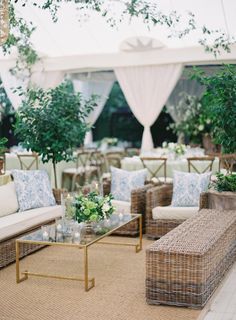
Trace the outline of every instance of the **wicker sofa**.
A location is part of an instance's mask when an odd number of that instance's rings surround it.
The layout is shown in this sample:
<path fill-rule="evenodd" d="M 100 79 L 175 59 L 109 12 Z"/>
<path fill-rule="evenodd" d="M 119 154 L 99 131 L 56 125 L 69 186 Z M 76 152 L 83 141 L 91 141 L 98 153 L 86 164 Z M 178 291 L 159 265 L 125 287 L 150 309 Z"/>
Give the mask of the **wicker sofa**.
<path fill-rule="evenodd" d="M 149 304 L 162 304 L 202 308 L 206 303 L 222 279 L 222 278 L 231 265 L 236 259 L 236 210 L 228 210 L 202 209 L 199 213 L 184 222 L 176 228 L 152 244 L 146 251 L 146 299 Z"/>
<path fill-rule="evenodd" d="M 44 224 L 52 223 L 57 218 L 61 216 L 61 205 L 54 205 L 56 206 L 38 208 L 29 210 L 22 212 L 17 212 L 6 215 L 0 217 L 0 269 L 15 261 L 15 240 L 21 236 L 39 228 Z M 41 246 L 31 245 L 21 245 L 20 248 L 20 256 L 21 258 L 41 248 Z M 0 187 L 0 193 L 3 188 L 1 188 L 5 186 Z M 56 192 L 56 196 L 58 197 L 58 192 Z M 7 202 L 10 199 L 6 199 Z M 11 184 L 14 182 L 10 182 Z"/>
<path fill-rule="evenodd" d="M 147 184 L 144 186 L 131 191 L 131 202 L 126 202 L 114 200 L 112 200 L 113 204 L 117 210 L 117 211 L 121 210 L 125 212 L 126 213 L 138 213 L 143 215 L 143 232 L 145 232 L 145 227 L 146 211 L 145 213 L 146 207 L 146 197 L 147 191 L 151 189 L 154 186 L 151 184 Z M 128 236 L 137 236 L 139 233 L 139 229 L 138 220 L 135 220 L 114 233 L 114 234 Z M 104 195 L 109 194 L 111 189 L 111 181 L 107 179 L 103 183 L 103 189 Z"/>

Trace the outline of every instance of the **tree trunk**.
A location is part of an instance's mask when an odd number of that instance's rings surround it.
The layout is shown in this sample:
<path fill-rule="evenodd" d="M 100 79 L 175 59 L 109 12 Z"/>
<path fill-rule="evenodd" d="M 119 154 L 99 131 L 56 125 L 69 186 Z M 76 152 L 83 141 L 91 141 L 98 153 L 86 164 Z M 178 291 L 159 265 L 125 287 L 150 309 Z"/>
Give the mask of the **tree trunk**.
<path fill-rule="evenodd" d="M 220 153 L 221 150 L 220 145 L 217 145 L 212 142 L 212 139 L 210 135 L 209 134 L 205 134 L 204 136 L 203 134 L 203 146 L 205 150 L 205 154 L 211 154 Z"/>
<path fill-rule="evenodd" d="M 54 177 L 55 185 L 55 189 L 57 189 L 57 181 L 56 168 L 56 163 L 53 159 L 53 165 Z"/>

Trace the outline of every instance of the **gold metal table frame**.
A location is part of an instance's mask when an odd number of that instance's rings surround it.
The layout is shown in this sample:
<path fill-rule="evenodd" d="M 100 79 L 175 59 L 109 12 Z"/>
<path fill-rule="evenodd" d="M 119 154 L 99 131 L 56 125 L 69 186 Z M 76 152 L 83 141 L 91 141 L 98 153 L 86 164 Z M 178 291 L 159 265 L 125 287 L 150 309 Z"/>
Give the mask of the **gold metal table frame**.
<path fill-rule="evenodd" d="M 135 247 L 136 254 L 142 250 L 142 214 L 131 214 L 132 218 L 128 221 L 104 234 L 90 242 L 86 244 L 68 243 L 57 242 L 29 240 L 21 238 L 16 240 L 16 282 L 19 283 L 23 281 L 28 279 L 28 276 L 34 276 L 39 277 L 60 279 L 75 280 L 84 282 L 84 287 L 86 292 L 93 288 L 95 285 L 95 277 L 90 278 L 88 270 L 89 269 L 88 254 L 88 249 L 91 245 L 96 244 L 118 245 Z M 50 246 L 73 247 L 83 249 L 84 251 L 84 275 L 80 277 L 72 277 L 61 275 L 47 274 L 31 272 L 27 270 L 20 272 L 20 244 L 30 244 Z M 139 238 L 138 243 L 101 241 L 103 239 L 122 227 L 137 219 L 139 220 Z"/>

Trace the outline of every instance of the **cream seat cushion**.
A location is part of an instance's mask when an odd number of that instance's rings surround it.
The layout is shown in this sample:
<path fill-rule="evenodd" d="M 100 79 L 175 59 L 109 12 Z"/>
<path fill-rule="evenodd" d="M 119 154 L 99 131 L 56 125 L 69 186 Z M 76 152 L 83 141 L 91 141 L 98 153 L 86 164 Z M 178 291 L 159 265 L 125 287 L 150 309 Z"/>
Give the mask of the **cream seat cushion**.
<path fill-rule="evenodd" d="M 155 207 L 152 211 L 152 216 L 154 220 L 159 219 L 177 219 L 183 220 L 187 219 L 191 217 L 197 213 L 199 209 L 198 207 L 182 207 L 162 206 L 157 206 L 159 207 Z"/>
<path fill-rule="evenodd" d="M 62 210 L 61 206 L 56 205 L 56 206 L 45 207 L 33 209 L 22 212 L 15 213 L 1 218 L 0 221 L 0 240 L 7 238 L 25 231 L 30 228 L 34 227 L 38 225 L 46 223 L 51 220 L 58 218 L 62 215 Z"/>
<path fill-rule="evenodd" d="M 0 217 L 6 216 L 10 214 L 12 214 L 18 211 L 19 207 L 16 193 L 15 186 L 14 182 L 10 182 L 6 184 L 1 186 L 0 187 Z"/>
<path fill-rule="evenodd" d="M 131 203 L 129 202 L 118 200 L 112 200 L 111 202 L 115 209 L 115 213 L 117 214 L 121 213 L 126 214 L 130 214 L 131 212 Z"/>

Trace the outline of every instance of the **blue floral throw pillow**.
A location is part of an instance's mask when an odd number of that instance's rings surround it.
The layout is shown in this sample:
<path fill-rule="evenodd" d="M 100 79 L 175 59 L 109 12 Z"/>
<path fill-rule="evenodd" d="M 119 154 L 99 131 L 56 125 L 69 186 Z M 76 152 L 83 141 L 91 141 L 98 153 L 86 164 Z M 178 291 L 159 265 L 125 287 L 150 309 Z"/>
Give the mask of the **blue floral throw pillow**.
<path fill-rule="evenodd" d="M 173 192 L 172 201 L 171 205 L 175 207 L 189 207 L 193 206 L 198 207 L 199 205 L 200 193 L 207 191 L 210 180 L 211 172 L 203 173 L 205 174 L 190 173 L 174 171 L 173 182 Z"/>
<path fill-rule="evenodd" d="M 131 198 L 131 191 L 136 188 L 143 187 L 147 176 L 147 169 L 140 170 L 136 171 L 128 171 L 120 169 L 113 167 L 111 167 L 111 193 L 114 197 L 115 200 L 127 201 L 130 202 Z"/>
<path fill-rule="evenodd" d="M 56 205 L 55 199 L 53 195 L 51 187 L 49 178 L 47 172 L 43 170 L 32 170 L 28 171 L 22 170 L 12 170 L 11 172 L 14 180 L 16 192 L 18 200 L 19 206 L 19 211 L 23 211 L 31 209 L 43 207 Z"/>

